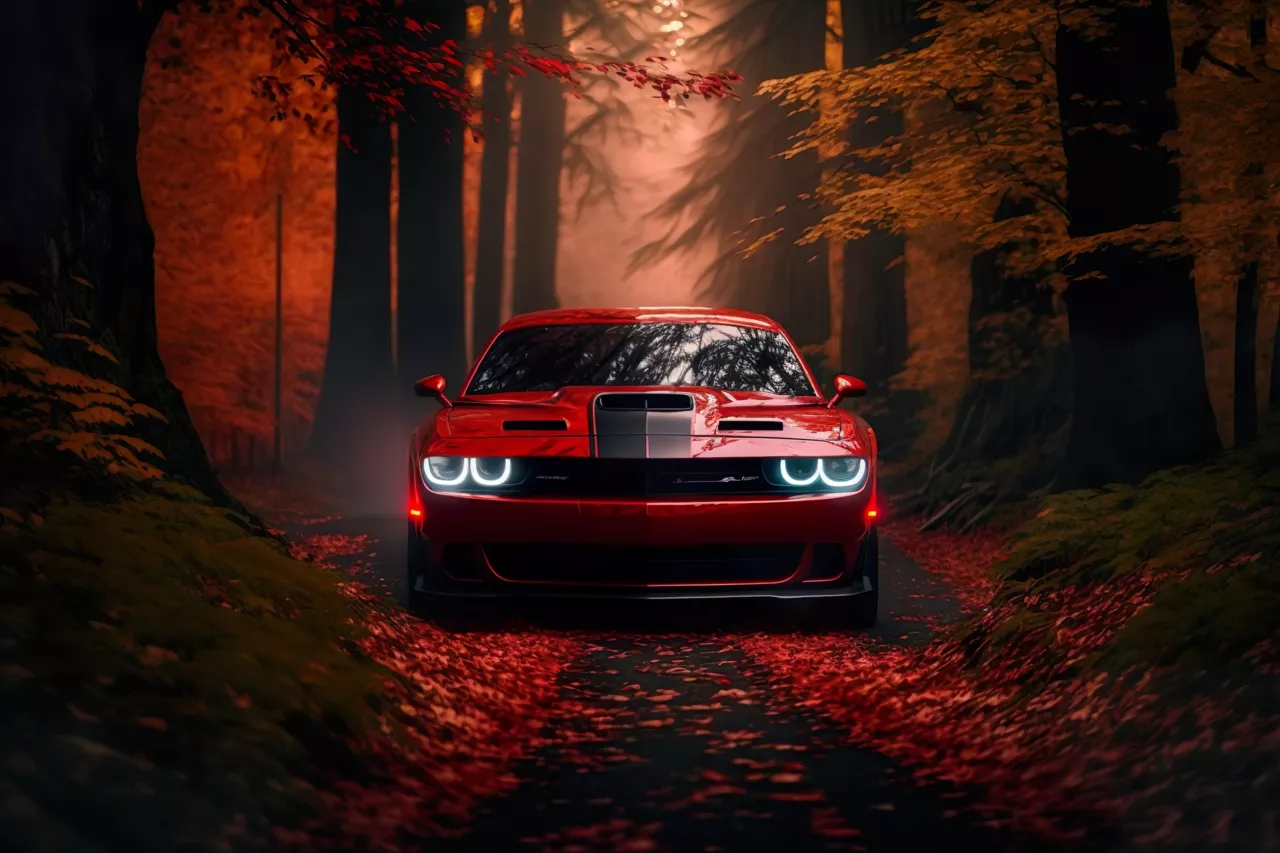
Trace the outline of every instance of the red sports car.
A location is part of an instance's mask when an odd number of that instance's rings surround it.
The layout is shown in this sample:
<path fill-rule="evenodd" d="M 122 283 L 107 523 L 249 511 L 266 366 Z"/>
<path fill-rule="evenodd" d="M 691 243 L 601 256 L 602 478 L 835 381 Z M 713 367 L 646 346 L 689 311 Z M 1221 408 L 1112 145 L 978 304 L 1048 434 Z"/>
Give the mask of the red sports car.
<path fill-rule="evenodd" d="M 491 338 L 456 399 L 447 398 L 442 376 L 425 377 L 415 386 L 418 394 L 437 398 L 442 408 L 414 431 L 410 453 L 408 583 L 411 605 L 428 613 L 448 609 L 447 597 L 566 597 L 823 599 L 846 625 L 869 628 L 876 619 L 879 586 L 876 518 L 877 439 L 866 421 L 836 406 L 842 398 L 865 394 L 865 383 L 844 375 L 836 377 L 834 397 L 824 399 L 809 368 L 784 330 L 764 316 L 738 311 L 684 308 L 545 311 L 514 317 Z"/>

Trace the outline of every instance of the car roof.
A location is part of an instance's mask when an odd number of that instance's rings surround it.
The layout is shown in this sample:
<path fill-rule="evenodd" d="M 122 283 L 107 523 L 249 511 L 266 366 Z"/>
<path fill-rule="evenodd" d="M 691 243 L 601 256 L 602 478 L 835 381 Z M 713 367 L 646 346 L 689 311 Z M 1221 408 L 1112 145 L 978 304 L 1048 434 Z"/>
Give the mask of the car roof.
<path fill-rule="evenodd" d="M 665 307 L 591 308 L 553 309 L 528 313 L 516 316 L 503 325 L 503 329 L 548 325 L 560 325 L 586 323 L 639 322 L 718 323 L 776 330 L 780 328 L 776 322 L 764 315 L 732 309 L 685 306 Z"/>

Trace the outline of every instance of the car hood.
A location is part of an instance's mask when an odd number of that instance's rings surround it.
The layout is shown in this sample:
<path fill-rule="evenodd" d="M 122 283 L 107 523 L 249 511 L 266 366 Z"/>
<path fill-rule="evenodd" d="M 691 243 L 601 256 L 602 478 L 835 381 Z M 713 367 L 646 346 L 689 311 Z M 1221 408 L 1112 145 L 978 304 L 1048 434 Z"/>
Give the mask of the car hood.
<path fill-rule="evenodd" d="M 852 438 L 855 429 L 852 416 L 839 409 L 830 409 L 818 398 L 793 398 L 761 393 L 729 392 L 705 388 L 568 387 L 554 392 L 462 397 L 437 420 L 437 433 L 455 439 L 478 438 L 540 438 L 592 436 L 593 432 L 593 407 L 598 395 L 644 393 L 687 394 L 693 398 L 692 419 L 687 428 L 692 438 L 804 439 L 833 441 Z M 646 432 L 644 417 L 627 421 L 635 426 L 622 426 L 625 431 Z"/>

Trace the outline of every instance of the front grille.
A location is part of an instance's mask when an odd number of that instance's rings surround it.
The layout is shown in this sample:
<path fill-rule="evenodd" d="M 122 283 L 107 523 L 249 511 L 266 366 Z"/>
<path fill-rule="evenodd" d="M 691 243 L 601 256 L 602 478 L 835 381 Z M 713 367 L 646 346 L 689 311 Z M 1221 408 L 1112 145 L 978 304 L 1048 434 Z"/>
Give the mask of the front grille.
<path fill-rule="evenodd" d="M 528 474 L 516 491 L 520 495 L 534 496 L 655 498 L 747 495 L 778 492 L 763 477 L 763 460 L 755 458 L 687 459 L 646 459 L 563 457 L 533 457 L 526 459 Z"/>
<path fill-rule="evenodd" d="M 838 579 L 843 574 L 845 567 L 845 552 L 842 545 L 834 543 L 822 543 L 814 545 L 813 560 L 809 575 L 813 581 Z"/>
<path fill-rule="evenodd" d="M 570 543 L 501 543 L 484 545 L 485 555 L 496 574 L 512 582 L 604 586 L 659 586 L 781 582 L 793 575 L 801 562 L 805 548 L 804 544 L 720 545 L 673 547 L 619 546 Z"/>

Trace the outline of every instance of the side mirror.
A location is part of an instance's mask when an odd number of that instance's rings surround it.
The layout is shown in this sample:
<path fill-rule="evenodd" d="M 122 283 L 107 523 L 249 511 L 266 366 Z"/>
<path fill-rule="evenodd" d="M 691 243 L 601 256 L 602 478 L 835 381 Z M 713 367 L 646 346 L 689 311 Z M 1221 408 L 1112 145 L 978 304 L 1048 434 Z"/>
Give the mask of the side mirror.
<path fill-rule="evenodd" d="M 834 408 L 847 398 L 866 396 L 868 386 L 861 380 L 845 374 L 838 374 L 834 380 L 834 393 L 828 404 L 828 408 Z"/>
<path fill-rule="evenodd" d="M 445 394 L 446 381 L 444 376 L 435 374 L 420 379 L 415 383 L 414 388 L 416 395 L 422 397 L 435 397 L 441 405 L 446 408 L 452 407 L 452 403 Z"/>

